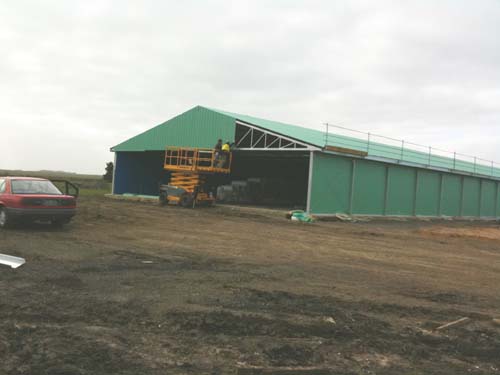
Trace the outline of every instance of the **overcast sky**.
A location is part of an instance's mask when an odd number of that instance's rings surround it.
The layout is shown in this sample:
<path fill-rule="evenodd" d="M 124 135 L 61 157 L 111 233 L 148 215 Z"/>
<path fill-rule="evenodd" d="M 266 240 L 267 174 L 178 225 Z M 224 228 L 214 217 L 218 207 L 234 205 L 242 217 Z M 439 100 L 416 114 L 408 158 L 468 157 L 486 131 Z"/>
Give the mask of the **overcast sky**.
<path fill-rule="evenodd" d="M 500 161 L 500 0 L 333 1 L 329 0 L 174 1 L 2 0 L 0 4 L 0 132 L 1 146 L 0 169 L 51 170 L 104 173 L 105 162 L 114 158 L 109 148 L 198 104 L 320 129 L 324 121 Z"/>

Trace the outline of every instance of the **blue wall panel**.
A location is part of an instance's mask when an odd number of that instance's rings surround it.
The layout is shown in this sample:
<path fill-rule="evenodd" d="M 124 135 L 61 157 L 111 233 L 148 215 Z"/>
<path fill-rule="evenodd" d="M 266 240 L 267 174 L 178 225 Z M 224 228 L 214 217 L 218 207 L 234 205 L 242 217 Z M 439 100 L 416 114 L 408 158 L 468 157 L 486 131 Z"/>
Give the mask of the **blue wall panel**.
<path fill-rule="evenodd" d="M 114 189 L 114 193 L 119 194 L 130 193 L 135 194 L 154 195 L 158 195 L 158 185 L 167 181 L 167 174 L 163 169 L 163 152 L 116 152 L 116 159 Z"/>

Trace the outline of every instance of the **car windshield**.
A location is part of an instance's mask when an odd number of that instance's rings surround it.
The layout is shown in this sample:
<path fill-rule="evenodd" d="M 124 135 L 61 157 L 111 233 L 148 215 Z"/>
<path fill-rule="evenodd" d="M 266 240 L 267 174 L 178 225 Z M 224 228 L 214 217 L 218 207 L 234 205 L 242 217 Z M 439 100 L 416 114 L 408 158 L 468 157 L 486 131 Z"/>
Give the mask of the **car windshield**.
<path fill-rule="evenodd" d="M 39 194 L 58 195 L 62 194 L 55 185 L 52 184 L 52 182 L 45 180 L 12 180 L 12 193 L 17 194 Z"/>

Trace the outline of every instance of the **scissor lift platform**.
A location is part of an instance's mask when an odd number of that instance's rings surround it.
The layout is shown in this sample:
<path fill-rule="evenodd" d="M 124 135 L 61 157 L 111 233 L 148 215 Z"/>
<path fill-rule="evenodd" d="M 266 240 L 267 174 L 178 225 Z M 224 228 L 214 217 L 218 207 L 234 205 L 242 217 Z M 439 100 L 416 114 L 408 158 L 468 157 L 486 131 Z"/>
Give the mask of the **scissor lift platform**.
<path fill-rule="evenodd" d="M 223 152 L 219 150 L 200 148 L 176 147 L 167 147 L 165 152 L 164 169 L 171 172 L 171 177 L 168 185 L 161 185 L 159 199 L 161 205 L 172 204 L 176 204 L 185 207 L 193 207 L 200 204 L 205 205 L 211 205 L 216 201 L 213 192 L 208 191 L 206 184 L 208 175 L 219 174 L 229 174 L 231 169 L 232 156 L 231 152 Z"/>

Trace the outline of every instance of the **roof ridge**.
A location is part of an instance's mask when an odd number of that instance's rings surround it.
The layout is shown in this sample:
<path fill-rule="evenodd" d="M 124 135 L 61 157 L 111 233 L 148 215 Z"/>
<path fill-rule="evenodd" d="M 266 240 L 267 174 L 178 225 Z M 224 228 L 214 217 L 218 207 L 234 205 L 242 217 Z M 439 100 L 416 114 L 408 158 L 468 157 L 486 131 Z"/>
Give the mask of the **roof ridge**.
<path fill-rule="evenodd" d="M 271 122 L 288 126 L 314 131 L 321 132 L 320 130 L 308 127 L 302 125 L 292 124 L 289 123 L 276 120 L 269 119 L 252 115 L 233 112 L 228 111 L 211 107 L 207 107 L 199 105 L 197 106 L 199 107 L 226 115 L 237 116 L 242 116 L 259 120 Z"/>

